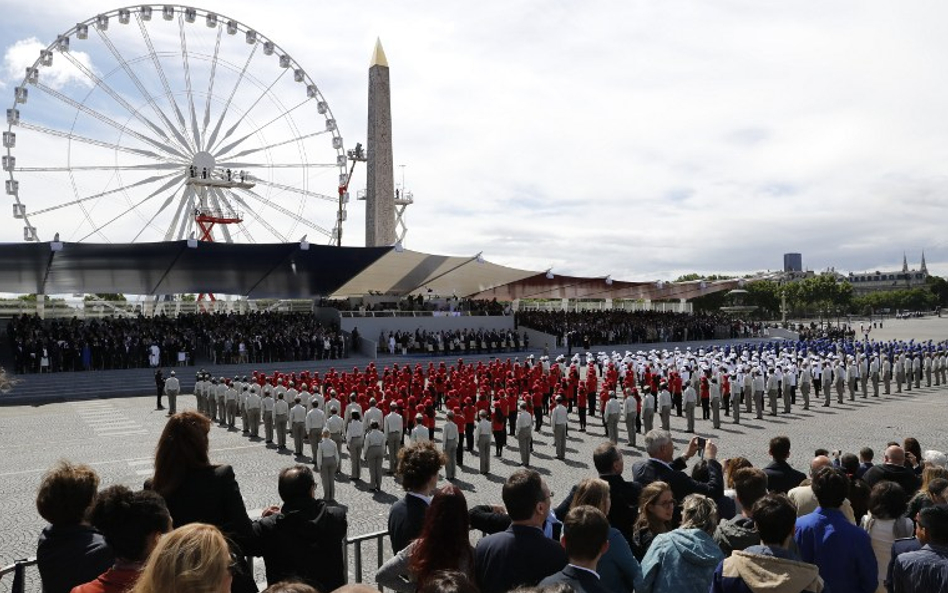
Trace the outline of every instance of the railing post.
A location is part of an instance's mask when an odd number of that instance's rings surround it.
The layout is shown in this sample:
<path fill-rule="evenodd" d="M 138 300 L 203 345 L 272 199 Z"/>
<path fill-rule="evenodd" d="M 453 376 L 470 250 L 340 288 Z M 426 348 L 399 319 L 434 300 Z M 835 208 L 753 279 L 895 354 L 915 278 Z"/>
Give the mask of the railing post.
<path fill-rule="evenodd" d="M 362 541 L 358 539 L 355 543 L 355 577 L 356 583 L 363 583 L 362 574 Z"/>

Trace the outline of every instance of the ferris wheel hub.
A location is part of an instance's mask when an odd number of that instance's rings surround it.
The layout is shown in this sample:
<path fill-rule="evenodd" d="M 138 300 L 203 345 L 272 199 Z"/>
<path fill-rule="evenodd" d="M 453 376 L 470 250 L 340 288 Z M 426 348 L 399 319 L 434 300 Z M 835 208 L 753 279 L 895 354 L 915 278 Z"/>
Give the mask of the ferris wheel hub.
<path fill-rule="evenodd" d="M 208 177 L 215 168 L 216 166 L 216 160 L 213 155 L 206 151 L 200 151 L 193 155 L 191 164 L 200 176 L 205 171 L 208 173 L 203 177 Z"/>

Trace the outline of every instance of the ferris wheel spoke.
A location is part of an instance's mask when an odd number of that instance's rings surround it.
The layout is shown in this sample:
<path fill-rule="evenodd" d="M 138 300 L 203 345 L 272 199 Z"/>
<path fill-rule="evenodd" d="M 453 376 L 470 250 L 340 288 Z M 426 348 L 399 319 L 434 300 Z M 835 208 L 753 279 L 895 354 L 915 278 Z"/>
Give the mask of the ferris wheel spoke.
<path fill-rule="evenodd" d="M 283 69 L 276 78 L 257 98 L 244 112 L 241 118 L 231 126 L 219 142 L 223 142 L 232 135 L 244 120 L 260 102 L 265 97 L 270 94 L 271 90 L 283 77 L 290 69 Z M 227 149 L 221 150 L 216 154 L 224 154 L 231 148 L 243 140 L 242 139 L 236 143 L 229 145 Z M 211 147 L 207 150 L 213 150 Z"/>
<path fill-rule="evenodd" d="M 224 161 L 218 163 L 218 167 L 223 167 L 233 169 L 298 169 L 321 168 L 336 168 L 339 166 L 335 163 L 308 163 L 304 162 L 292 163 L 261 163 Z"/>
<path fill-rule="evenodd" d="M 308 102 L 308 99 L 301 102 L 292 108 L 276 116 L 269 121 L 248 133 L 238 140 L 221 149 L 217 154 L 218 157 L 226 154 L 231 150 L 235 148 L 245 141 L 263 130 L 275 122 L 280 121 L 289 116 L 289 114 Z"/>
<path fill-rule="evenodd" d="M 156 125 L 145 117 L 117 92 L 100 77 L 78 60 L 69 52 L 62 52 L 62 55 L 69 61 L 92 82 L 135 118 L 151 129 L 156 129 Z M 188 145 L 184 144 L 185 148 Z"/>
<path fill-rule="evenodd" d="M 174 126 L 158 105 L 122 54 L 115 46 L 111 39 L 104 30 L 97 27 L 95 29 L 103 42 L 129 78 L 136 87 L 143 98 L 147 98 L 148 102 L 157 117 L 162 120 L 169 131 L 174 132 Z M 168 135 L 166 130 L 146 119 L 146 124 L 165 141 L 170 142 Z"/>
<path fill-rule="evenodd" d="M 132 240 L 133 243 L 137 241 L 142 234 L 150 227 L 154 227 L 154 222 L 159 215 L 168 207 L 175 197 L 174 193 L 171 193 L 156 211 Z"/>
<path fill-rule="evenodd" d="M 188 56 L 187 41 L 185 30 L 185 23 L 183 14 L 179 14 L 178 21 L 182 52 L 181 53 L 189 107 L 191 119 L 191 126 L 193 137 L 195 150 L 200 150 L 201 145 L 201 139 L 199 130 L 194 102 L 190 68 Z"/>
<path fill-rule="evenodd" d="M 31 212 L 30 215 L 34 216 L 56 211 L 72 206 L 79 205 L 81 206 L 87 202 L 130 189 L 158 182 L 176 174 L 173 173 L 159 176 L 154 176 L 112 189 L 86 196 L 64 203 Z M 173 181 L 182 179 L 184 175 L 177 175 Z"/>
<path fill-rule="evenodd" d="M 89 107 L 44 84 L 37 82 L 35 86 L 49 95 L 100 121 L 124 134 L 134 137 L 149 145 L 183 159 L 187 158 L 184 154 L 169 146 L 165 137 L 166 142 L 161 142 L 141 134 Z"/>
<path fill-rule="evenodd" d="M 138 22 L 141 33 L 148 49 L 149 55 L 161 82 L 166 95 L 167 100 L 173 109 L 180 126 L 180 130 L 172 125 L 172 131 L 182 144 L 183 146 L 192 150 L 194 149 L 188 142 L 183 134 L 187 127 L 185 123 L 183 115 L 175 99 L 159 59 L 152 40 L 142 19 L 140 13 L 136 13 L 136 18 Z"/>
<path fill-rule="evenodd" d="M 35 173 L 39 172 L 46 173 L 63 173 L 81 171 L 140 171 L 180 169 L 183 166 L 179 163 L 168 163 L 166 164 L 119 165 L 100 165 L 80 166 L 58 167 L 17 167 L 15 171 L 22 172 Z"/>
<path fill-rule="evenodd" d="M 254 178 L 254 182 L 258 185 L 263 185 L 269 187 L 303 195 L 305 196 L 335 203 L 340 198 L 322 194 L 291 186 L 268 181 Z"/>
<path fill-rule="evenodd" d="M 262 151 L 266 151 L 288 144 L 301 141 L 305 139 L 329 133 L 327 130 L 323 130 L 295 137 L 268 145 L 245 150 L 230 156 L 230 158 L 239 158 Z"/>
<path fill-rule="evenodd" d="M 274 236 L 282 242 L 287 242 L 286 237 L 269 223 L 266 219 L 262 217 L 252 208 L 245 201 L 239 194 L 231 193 L 231 196 L 244 208 L 247 213 L 248 211 L 258 223 Z M 220 197 L 226 201 L 226 197 L 222 195 Z"/>
<path fill-rule="evenodd" d="M 212 202 L 219 211 L 223 212 L 228 211 L 236 213 L 236 211 L 227 199 L 223 192 L 219 188 L 215 188 L 211 193 Z M 233 243 L 234 241 L 229 229 L 229 225 L 223 224 L 225 225 L 221 225 L 221 231 L 224 237 L 225 242 L 229 243 Z M 241 229 L 245 230 L 242 223 L 238 223 Z"/>
<path fill-rule="evenodd" d="M 104 229 L 140 207 L 163 191 L 172 188 L 175 184 L 184 185 L 184 175 L 180 175 L 173 179 L 169 182 L 120 213 L 102 225 L 92 231 L 80 240 L 81 242 L 86 240 L 93 235 L 101 233 Z"/>
<path fill-rule="evenodd" d="M 232 101 L 244 78 L 247 70 L 259 46 L 255 43 L 241 71 L 228 99 L 224 106 L 213 131 L 206 145 L 206 149 L 210 150 L 215 143 Z"/>
<path fill-rule="evenodd" d="M 98 140 L 76 134 L 75 133 L 52 129 L 21 121 L 20 126 L 22 128 L 52 136 L 76 141 L 82 143 L 117 151 L 124 152 L 153 159 L 167 163 L 174 162 L 171 158 L 147 150 L 134 148 Z"/>
<path fill-rule="evenodd" d="M 177 240 L 181 240 L 185 238 L 187 232 L 194 220 L 190 214 L 194 211 L 195 192 L 190 186 L 185 189 L 185 192 L 181 199 L 181 202 L 184 206 L 182 211 L 184 214 L 181 218 L 177 235 Z"/>
<path fill-rule="evenodd" d="M 185 200 L 183 196 L 178 201 L 178 205 L 170 224 L 167 229 L 164 236 L 164 241 L 170 241 L 174 234 L 174 232 L 177 227 L 183 211 L 186 200 Z M 173 193 L 166 202 L 174 199 L 177 196 Z"/>
<path fill-rule="evenodd" d="M 265 205 L 302 225 L 307 228 L 313 229 L 328 236 L 332 236 L 330 232 L 320 226 L 300 215 L 268 199 L 261 196 L 252 190 L 241 188 L 241 191 Z"/>
<path fill-rule="evenodd" d="M 211 63 L 209 82 L 209 87 L 205 107 L 202 130 L 202 134 L 206 139 L 206 134 L 211 118 L 210 114 L 211 100 L 213 96 L 214 85 L 216 77 L 216 72 L 223 29 L 223 27 L 218 27 L 214 52 Z"/>

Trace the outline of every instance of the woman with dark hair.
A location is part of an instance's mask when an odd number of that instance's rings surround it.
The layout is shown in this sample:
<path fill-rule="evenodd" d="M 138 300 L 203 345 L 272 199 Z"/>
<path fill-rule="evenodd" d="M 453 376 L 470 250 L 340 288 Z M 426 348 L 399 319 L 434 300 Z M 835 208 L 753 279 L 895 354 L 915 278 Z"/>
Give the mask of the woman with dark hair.
<path fill-rule="evenodd" d="M 866 515 L 869 509 L 869 501 L 871 493 L 871 489 L 865 481 L 858 477 L 856 477 L 860 466 L 859 459 L 855 454 L 847 453 L 841 456 L 840 461 L 840 465 L 850 482 L 850 491 L 847 499 L 850 501 L 856 523 L 859 524 Z"/>
<path fill-rule="evenodd" d="M 134 493 L 125 486 L 117 485 L 108 488 L 99 494 L 91 513 L 91 522 L 104 536 L 106 541 L 115 554 L 116 560 L 114 565 L 94 580 L 72 589 L 72 593 L 124 593 L 134 585 L 148 557 L 162 535 L 171 530 L 171 518 L 163 498 L 155 492 L 145 490 Z"/>
<path fill-rule="evenodd" d="M 905 466 L 914 469 L 916 474 L 921 474 L 923 466 L 922 464 L 923 456 L 921 447 L 919 441 L 913 437 L 905 437 L 903 444 L 903 448 L 906 455 Z"/>
<path fill-rule="evenodd" d="M 160 494 L 165 500 L 175 528 L 193 523 L 205 523 L 218 527 L 227 539 L 235 556 L 241 558 L 255 550 L 252 528 L 232 467 L 228 465 L 212 465 L 208 459 L 210 421 L 198 412 L 188 411 L 176 414 L 169 419 L 159 439 L 155 454 L 155 470 L 153 478 L 146 482 L 146 487 Z M 257 591 L 253 578 L 245 562 L 238 561 L 231 587 L 234 593 Z"/>
<path fill-rule="evenodd" d="M 634 556 L 641 562 L 649 548 L 655 536 L 671 531 L 675 504 L 674 496 L 668 483 L 661 481 L 656 481 L 649 484 L 642 489 L 639 500 L 639 509 L 636 521 L 633 528 L 633 536 L 632 547 Z"/>
<path fill-rule="evenodd" d="M 875 593 L 885 593 L 884 584 L 891 555 L 892 545 L 895 539 L 911 537 L 914 532 L 912 520 L 903 516 L 907 507 L 907 497 L 902 487 L 894 482 L 886 480 L 877 483 L 872 489 L 869 501 L 869 511 L 861 522 L 862 528 L 869 533 L 878 568 L 878 587 Z"/>
<path fill-rule="evenodd" d="M 426 514 L 424 525 L 420 536 L 380 568 L 376 574 L 376 581 L 379 586 L 403 593 L 411 593 L 424 587 L 437 571 L 457 570 L 462 572 L 473 582 L 473 549 L 468 541 L 469 517 L 467 503 L 462 491 L 454 485 L 446 485 L 435 492 Z"/>

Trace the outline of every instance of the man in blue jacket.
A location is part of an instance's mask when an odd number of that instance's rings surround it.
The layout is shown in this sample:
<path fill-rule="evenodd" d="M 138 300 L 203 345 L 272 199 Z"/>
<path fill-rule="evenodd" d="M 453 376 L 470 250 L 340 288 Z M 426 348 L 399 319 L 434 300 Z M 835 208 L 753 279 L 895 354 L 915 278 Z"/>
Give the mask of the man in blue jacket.
<path fill-rule="evenodd" d="M 841 470 L 831 467 L 823 467 L 813 477 L 812 488 L 819 504 L 815 511 L 797 519 L 795 538 L 802 561 L 818 565 L 821 576 L 829 590 L 835 593 L 874 593 L 878 584 L 877 564 L 868 533 L 862 529 L 849 523 L 840 509 L 849 491 L 849 480 Z"/>

